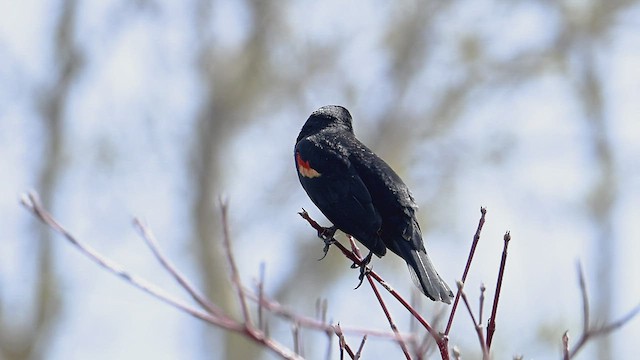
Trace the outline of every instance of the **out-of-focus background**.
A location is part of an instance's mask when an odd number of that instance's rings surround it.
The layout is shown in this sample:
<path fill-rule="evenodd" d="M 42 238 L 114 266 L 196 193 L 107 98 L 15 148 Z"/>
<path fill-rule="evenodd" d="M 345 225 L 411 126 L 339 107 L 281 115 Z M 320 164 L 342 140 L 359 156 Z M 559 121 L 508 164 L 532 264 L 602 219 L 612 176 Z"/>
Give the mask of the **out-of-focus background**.
<path fill-rule="evenodd" d="M 354 292 L 358 274 L 335 249 L 320 263 L 321 246 L 312 229 L 295 214 L 303 207 L 324 225 L 329 225 L 299 187 L 291 152 L 300 127 L 312 111 L 325 104 L 343 104 L 353 113 L 356 135 L 395 168 L 412 190 L 420 208 L 419 217 L 431 257 L 450 286 L 460 278 L 481 205 L 488 208 L 487 222 L 466 289 L 475 303 L 482 282 L 492 298 L 504 231 L 511 230 L 512 239 L 493 349 L 496 360 L 522 354 L 527 359 L 559 358 L 562 332 L 568 330 L 574 342 L 583 324 L 575 266 L 579 259 L 585 268 L 596 323 L 620 317 L 640 301 L 640 206 L 640 7 L 636 1 L 498 1 L 277 1 L 196 0 L 14 1 L 0 1 L 0 359 L 249 359 L 274 357 L 245 339 L 216 330 L 152 298 L 98 268 L 18 206 L 19 194 L 31 188 L 70 231 L 131 271 L 188 300 L 150 254 L 130 224 L 134 215 L 147 221 L 171 259 L 218 304 L 238 315 L 222 254 L 218 196 L 229 200 L 232 240 L 243 281 L 252 287 L 264 262 L 267 293 L 299 314 L 314 316 L 316 299 L 328 299 L 328 318 L 343 325 L 386 330 L 389 326 L 366 285 Z M 616 334 L 590 344 L 580 359 L 619 359 L 636 357 L 640 320 L 636 319 Z M 466 358 L 479 358 L 479 346 L 468 314 L 458 314 L 450 338 Z M 374 268 L 404 294 L 414 291 L 406 267 L 399 258 L 374 259 Z M 396 343 L 371 338 L 364 349 L 364 358 L 398 358 L 401 354 Z M 325 358 L 327 336 L 304 329 L 304 355 L 312 359 Z M 291 347 L 291 325 L 273 320 L 271 336 Z M 401 329 L 408 330 L 408 316 L 394 304 L 391 308 Z M 443 308 L 422 298 L 424 315 L 429 318 Z"/>

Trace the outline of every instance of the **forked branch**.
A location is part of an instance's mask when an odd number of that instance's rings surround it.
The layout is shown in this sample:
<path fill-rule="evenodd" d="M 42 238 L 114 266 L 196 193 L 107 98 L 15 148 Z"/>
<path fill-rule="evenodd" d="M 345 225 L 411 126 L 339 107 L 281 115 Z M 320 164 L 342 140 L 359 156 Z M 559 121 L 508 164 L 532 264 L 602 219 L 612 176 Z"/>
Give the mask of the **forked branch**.
<path fill-rule="evenodd" d="M 572 348 L 569 347 L 569 338 L 568 331 L 564 333 L 562 337 L 563 351 L 563 360 L 568 360 L 574 358 L 579 351 L 590 341 L 598 337 L 607 335 L 621 328 L 640 313 L 640 304 L 636 305 L 632 310 L 617 320 L 600 326 L 592 326 L 590 319 L 590 309 L 589 298 L 583 270 L 579 262 L 577 265 L 578 280 L 582 299 L 583 323 L 582 333 Z"/>

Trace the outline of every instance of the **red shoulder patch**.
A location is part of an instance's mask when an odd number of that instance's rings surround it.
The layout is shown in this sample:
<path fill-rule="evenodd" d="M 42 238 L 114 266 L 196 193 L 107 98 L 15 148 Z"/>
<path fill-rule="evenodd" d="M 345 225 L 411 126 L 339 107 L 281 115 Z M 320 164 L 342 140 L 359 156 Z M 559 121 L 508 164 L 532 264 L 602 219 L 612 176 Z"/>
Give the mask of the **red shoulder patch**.
<path fill-rule="evenodd" d="M 296 160 L 298 171 L 303 177 L 313 178 L 321 176 L 321 174 L 310 166 L 309 161 L 304 161 L 299 153 L 300 152 L 296 152 Z"/>

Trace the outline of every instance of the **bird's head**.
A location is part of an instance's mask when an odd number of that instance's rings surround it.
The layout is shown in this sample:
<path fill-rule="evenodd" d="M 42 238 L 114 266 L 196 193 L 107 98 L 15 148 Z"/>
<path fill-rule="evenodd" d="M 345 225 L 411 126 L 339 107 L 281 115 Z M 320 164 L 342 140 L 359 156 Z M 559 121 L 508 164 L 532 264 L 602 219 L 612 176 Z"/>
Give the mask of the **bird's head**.
<path fill-rule="evenodd" d="M 344 130 L 353 134 L 352 119 L 350 113 L 346 108 L 336 105 L 328 105 L 320 108 L 312 113 L 302 128 L 297 140 L 300 141 L 301 139 L 317 133 L 328 128 L 335 128 Z"/>

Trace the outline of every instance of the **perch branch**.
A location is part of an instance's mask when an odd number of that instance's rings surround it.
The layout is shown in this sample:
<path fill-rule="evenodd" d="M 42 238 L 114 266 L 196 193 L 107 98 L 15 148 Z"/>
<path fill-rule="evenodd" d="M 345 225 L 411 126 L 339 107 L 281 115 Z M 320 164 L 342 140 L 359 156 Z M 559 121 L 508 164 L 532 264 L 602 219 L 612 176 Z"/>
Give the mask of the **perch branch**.
<path fill-rule="evenodd" d="M 485 222 L 486 213 L 487 211 L 485 207 L 481 207 L 481 216 L 475 233 L 473 239 L 472 244 L 463 273 L 461 282 L 464 284 L 466 280 L 476 249 L 478 242 L 479 242 L 482 229 Z M 444 333 L 445 336 L 449 334 L 457 308 L 460 299 L 460 295 L 458 291 L 454 300 L 449 318 Z"/>
<path fill-rule="evenodd" d="M 434 330 L 431 326 L 404 298 L 373 270 L 366 272 L 382 286 L 399 302 L 408 310 L 411 314 L 433 337 L 435 339 L 443 359 L 449 359 L 448 347 L 446 343 L 446 336 L 443 336 Z M 349 250 L 339 242 L 332 237 L 331 241 L 348 259 L 361 266 L 362 266 L 362 261 L 354 252 Z M 324 233 L 325 229 L 309 216 L 309 215 L 303 208 L 299 215 L 309 223 L 318 233 L 321 238 L 320 234 Z"/>
<path fill-rule="evenodd" d="M 407 347 L 405 342 L 401 336 L 400 337 L 399 331 L 392 317 L 390 312 L 387 307 L 371 275 L 367 271 L 365 274 L 368 281 L 389 323 L 391 329 L 396 336 L 396 339 L 401 348 L 406 359 L 410 360 L 411 358 Z M 352 236 L 349 236 L 349 238 L 353 253 L 359 258 L 362 259 L 361 254 Z M 362 348 L 366 339 L 366 334 L 362 342 L 361 347 Z M 356 353 L 358 359 L 361 352 L 361 349 Z"/>

